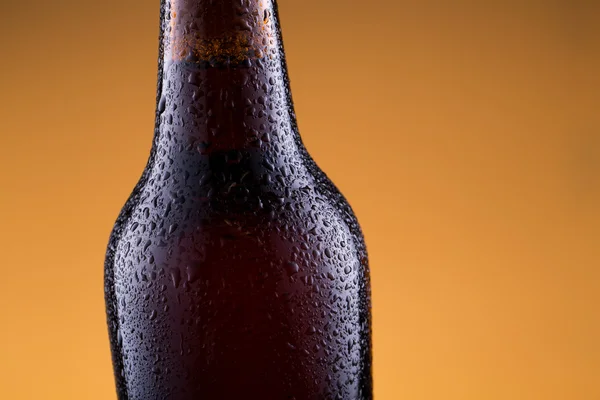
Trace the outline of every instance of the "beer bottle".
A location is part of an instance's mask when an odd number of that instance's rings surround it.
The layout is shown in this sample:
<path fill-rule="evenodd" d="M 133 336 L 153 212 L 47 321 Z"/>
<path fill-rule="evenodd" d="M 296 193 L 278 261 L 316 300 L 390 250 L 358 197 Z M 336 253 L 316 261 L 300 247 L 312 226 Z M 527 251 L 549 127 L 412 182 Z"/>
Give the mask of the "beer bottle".
<path fill-rule="evenodd" d="M 105 266 L 105 299 L 118 396 L 120 400 L 235 400 L 246 399 L 269 400 L 372 400 L 370 289 L 367 255 L 361 230 L 348 202 L 309 156 L 298 134 L 275 0 L 163 0 L 161 4 L 161 32 L 155 134 L 148 165 L 118 219 L 109 242 Z"/>

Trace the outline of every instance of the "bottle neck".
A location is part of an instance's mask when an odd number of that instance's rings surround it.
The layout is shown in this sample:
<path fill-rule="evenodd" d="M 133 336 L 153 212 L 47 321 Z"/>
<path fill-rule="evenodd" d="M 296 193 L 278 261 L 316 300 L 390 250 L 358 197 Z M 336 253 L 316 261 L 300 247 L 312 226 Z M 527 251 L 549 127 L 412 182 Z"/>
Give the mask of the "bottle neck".
<path fill-rule="evenodd" d="M 278 19 L 276 0 L 163 0 L 162 18 L 161 63 L 157 128 L 158 128 L 157 146 L 180 151 L 196 151 L 206 155 L 216 151 L 238 150 L 255 148 L 281 150 L 299 143 Z"/>
<path fill-rule="evenodd" d="M 199 62 L 204 61 L 235 64 L 250 59 L 277 56 L 280 35 L 276 12 L 276 0 L 164 0 L 164 36 L 165 56 L 174 61 L 182 61 Z"/>

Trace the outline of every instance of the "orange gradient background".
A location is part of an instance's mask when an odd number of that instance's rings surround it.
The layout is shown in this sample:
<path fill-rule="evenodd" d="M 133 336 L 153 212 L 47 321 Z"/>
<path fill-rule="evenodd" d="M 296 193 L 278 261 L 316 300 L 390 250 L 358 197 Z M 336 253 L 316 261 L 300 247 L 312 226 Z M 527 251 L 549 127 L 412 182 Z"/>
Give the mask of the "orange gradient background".
<path fill-rule="evenodd" d="M 294 96 L 302 135 L 311 154 L 348 197 L 364 228 L 372 265 L 374 313 L 375 398 L 379 400 L 593 400 L 600 398 L 600 125 L 600 7 L 595 1 L 492 1 L 466 2 L 407 0 L 280 0 L 280 10 Z M 150 150 L 154 119 L 159 1 L 1 0 L 0 149 L 0 321 L 0 399 L 115 400 L 103 300 L 103 258 L 112 224 L 143 169 Z"/>

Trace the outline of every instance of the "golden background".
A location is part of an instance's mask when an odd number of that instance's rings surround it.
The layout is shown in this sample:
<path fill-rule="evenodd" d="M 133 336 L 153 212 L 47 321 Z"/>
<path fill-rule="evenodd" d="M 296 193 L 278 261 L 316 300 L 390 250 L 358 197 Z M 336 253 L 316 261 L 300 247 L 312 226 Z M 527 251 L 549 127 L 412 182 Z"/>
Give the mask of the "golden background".
<path fill-rule="evenodd" d="M 372 266 L 374 310 L 375 379 L 377 400 L 599 400 L 600 396 L 600 92 L 600 8 L 595 1 L 521 1 L 279 0 L 294 97 L 303 137 L 312 155 L 349 198 L 365 230 Z M 159 0 L 95 1 L 1 0 L 0 149 L 0 399 L 115 399 L 103 302 L 103 259 L 111 226 L 145 165 L 153 135 Z"/>

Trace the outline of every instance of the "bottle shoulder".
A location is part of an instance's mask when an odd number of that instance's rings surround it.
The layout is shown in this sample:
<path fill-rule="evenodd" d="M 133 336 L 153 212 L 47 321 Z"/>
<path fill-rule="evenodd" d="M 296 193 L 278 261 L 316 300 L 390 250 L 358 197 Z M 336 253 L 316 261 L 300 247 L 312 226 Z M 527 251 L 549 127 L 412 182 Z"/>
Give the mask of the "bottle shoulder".
<path fill-rule="evenodd" d="M 264 169 L 242 174 L 247 176 L 242 179 L 235 170 L 227 169 L 230 183 L 226 184 L 222 171 L 207 169 L 198 174 L 172 170 L 171 177 L 159 168 L 146 174 L 145 180 L 138 185 L 123 210 L 113 233 L 105 265 L 107 277 L 119 282 L 135 279 L 152 279 L 152 273 L 172 273 L 174 281 L 186 280 L 191 284 L 197 280 L 205 279 L 212 274 L 222 274 L 226 270 L 249 279 L 257 273 L 294 275 L 312 276 L 347 284 L 345 276 L 363 277 L 355 282 L 368 282 L 370 273 L 364 238 L 352 209 L 342 194 L 312 160 L 307 158 L 302 165 L 306 170 L 284 171 L 277 167 L 268 174 Z"/>
<path fill-rule="evenodd" d="M 348 228 L 356 219 L 349 204 L 333 184 L 326 185 L 316 184 L 291 187 L 276 185 L 233 185 L 217 187 L 208 184 L 206 188 L 187 192 L 177 187 L 159 187 L 149 184 L 142 186 L 132 194 L 130 199 L 124 207 L 116 225 L 120 229 L 124 229 L 133 224 L 166 227 L 167 224 L 194 224 L 204 226 L 226 224 L 235 221 L 250 226 L 270 227 L 300 225 L 310 226 L 310 223 L 339 224 Z"/>
<path fill-rule="evenodd" d="M 349 204 L 336 187 L 315 165 L 310 172 L 299 177 L 292 174 L 259 174 L 263 176 L 227 176 L 209 171 L 193 176 L 184 174 L 178 178 L 169 173 L 150 173 L 146 181 L 137 186 L 123 210 L 117 222 L 113 236 L 118 237 L 132 231 L 147 230 L 158 237 L 165 236 L 180 228 L 188 232 L 206 232 L 212 229 L 220 230 L 229 225 L 249 230 L 259 230 L 272 233 L 289 230 L 306 235 L 317 235 L 320 230 L 333 226 L 339 231 L 346 231 L 362 240 L 362 234 L 356 232 L 358 224 Z"/>
<path fill-rule="evenodd" d="M 228 154 L 198 157 L 190 161 L 174 158 L 158 157 L 151 163 L 123 209 L 112 236 L 110 248 L 115 252 L 128 252 L 135 248 L 138 253 L 142 254 L 153 248 L 169 251 L 179 247 L 220 246 L 233 240 L 246 246 L 274 246 L 280 248 L 282 255 L 295 247 L 323 251 L 328 248 L 330 253 L 346 254 L 346 249 L 353 249 L 352 256 L 366 262 L 366 248 L 360 227 L 350 205 L 338 189 L 301 146 L 301 151 L 293 157 L 277 160 L 262 156 Z"/>

